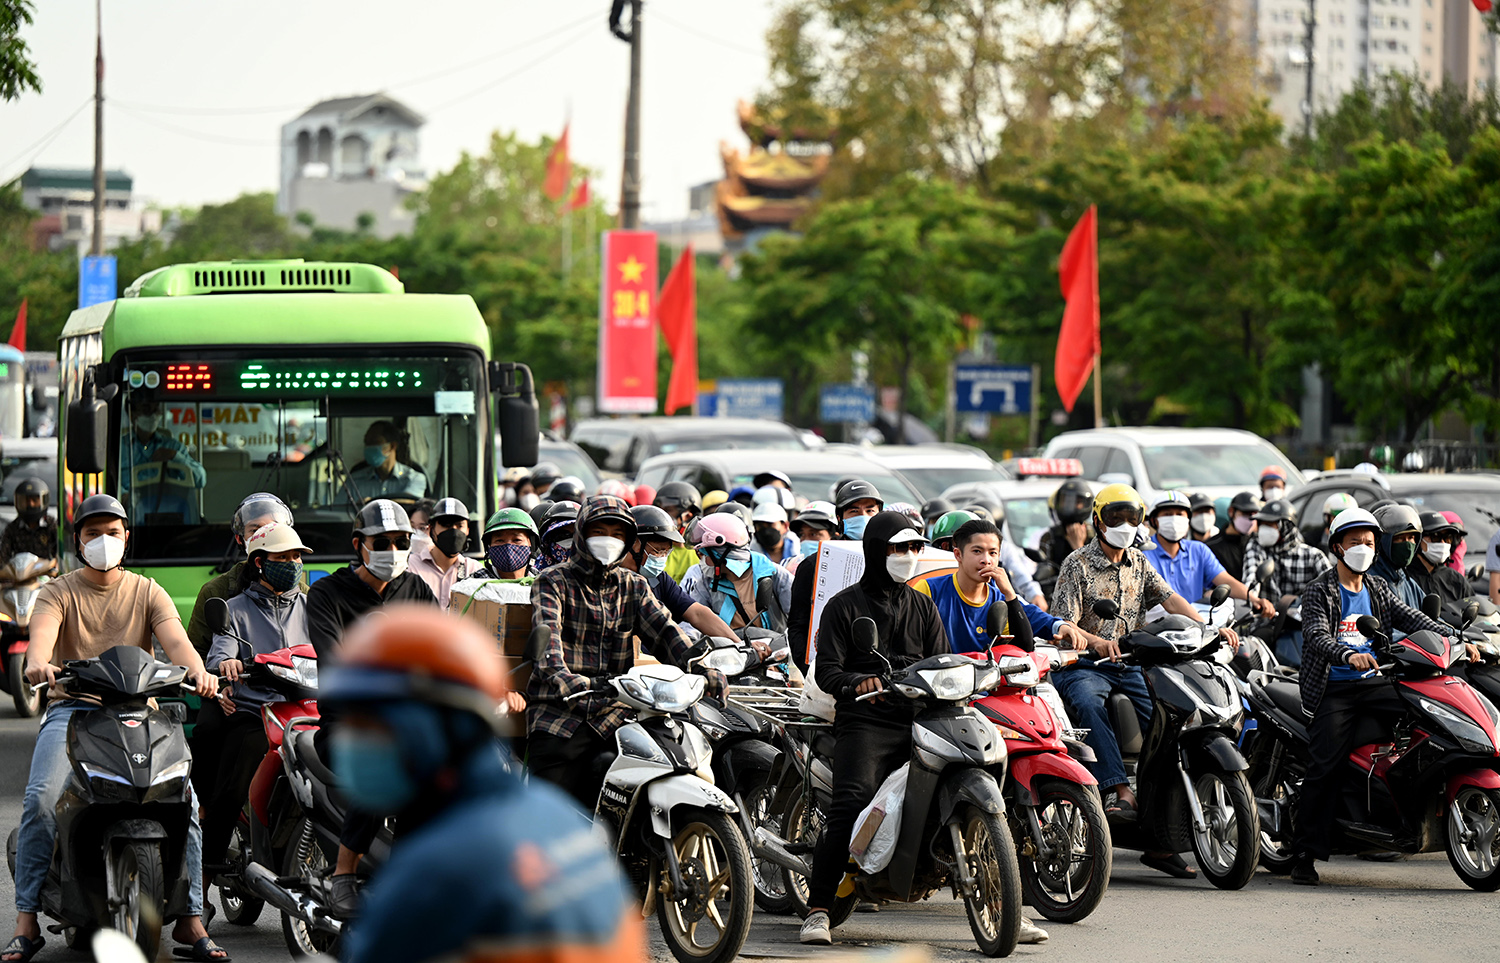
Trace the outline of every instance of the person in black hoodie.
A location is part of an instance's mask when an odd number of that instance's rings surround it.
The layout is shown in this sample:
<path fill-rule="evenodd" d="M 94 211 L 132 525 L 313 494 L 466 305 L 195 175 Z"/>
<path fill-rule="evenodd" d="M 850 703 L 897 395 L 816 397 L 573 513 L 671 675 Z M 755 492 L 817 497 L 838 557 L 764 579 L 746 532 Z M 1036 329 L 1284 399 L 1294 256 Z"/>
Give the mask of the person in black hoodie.
<path fill-rule="evenodd" d="M 828 912 L 849 859 L 848 849 L 857 816 L 874 796 L 883 780 L 909 758 L 913 706 L 904 700 L 877 699 L 858 703 L 854 697 L 885 688 L 879 676 L 885 667 L 871 654 L 860 651 L 853 642 L 853 622 L 868 615 L 876 624 L 878 649 L 896 670 L 951 649 L 939 612 L 931 599 L 905 584 L 916 574 L 917 553 L 927 543 L 917 526 L 902 513 L 883 511 L 871 517 L 863 533 L 864 571 L 860 581 L 831 598 L 822 614 L 817 641 L 816 674 L 818 685 L 837 699 L 832 800 L 824 833 L 815 850 L 809 888 L 810 912 L 800 933 L 803 943 L 830 943 Z"/>
<path fill-rule="evenodd" d="M 793 659 L 803 673 L 808 671 L 808 649 L 818 565 L 812 562 L 799 564 L 793 579 L 788 617 L 787 636 Z M 833 539 L 859 541 L 870 518 L 883 509 L 884 503 L 879 491 L 867 481 L 855 477 L 838 486 L 835 497 L 838 528 L 833 534 Z"/>

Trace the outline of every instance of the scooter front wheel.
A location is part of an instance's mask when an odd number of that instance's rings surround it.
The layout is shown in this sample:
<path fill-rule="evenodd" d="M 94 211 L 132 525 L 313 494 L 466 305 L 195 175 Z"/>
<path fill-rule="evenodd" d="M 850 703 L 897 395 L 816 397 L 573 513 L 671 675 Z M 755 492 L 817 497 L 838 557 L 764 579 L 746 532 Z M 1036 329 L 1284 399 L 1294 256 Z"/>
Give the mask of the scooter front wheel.
<path fill-rule="evenodd" d="M 32 690 L 25 678 L 25 652 L 19 652 L 6 656 L 5 668 L 7 680 L 18 716 L 22 718 L 31 718 L 39 713 L 45 697 L 42 690 Z"/>
<path fill-rule="evenodd" d="M 1200 871 L 1217 888 L 1231 890 L 1242 889 L 1253 877 L 1260 855 L 1260 838 L 1258 809 L 1245 772 L 1210 769 L 1192 774 L 1192 787 L 1204 817 L 1204 827 L 1191 826 L 1191 843 Z"/>
<path fill-rule="evenodd" d="M 1500 888 L 1500 791 L 1473 786 L 1463 786 L 1448 809 L 1446 831 L 1447 851 L 1452 868 L 1465 884 L 1478 891 L 1492 892 Z"/>
<path fill-rule="evenodd" d="M 110 855 L 116 891 L 108 895 L 113 904 L 112 923 L 114 928 L 136 943 L 146 960 L 155 960 L 159 949 L 165 906 L 165 895 L 160 846 L 158 842 L 137 840 L 124 843 Z"/>
<path fill-rule="evenodd" d="M 239 926 L 250 926 L 255 924 L 264 909 L 265 901 L 246 892 L 241 886 L 234 883 L 220 883 L 219 896 L 227 922 Z M 248 829 L 242 818 L 235 826 L 226 860 L 240 871 L 250 861 Z"/>
<path fill-rule="evenodd" d="M 1035 809 L 1042 836 L 1051 853 L 1044 853 L 1031 839 L 1034 855 L 1020 857 L 1020 877 L 1026 903 L 1048 920 L 1070 923 L 1086 918 L 1098 907 L 1108 887 L 1112 866 L 1112 841 L 1100 798 L 1094 788 L 1063 780 L 1048 780 L 1038 788 L 1039 804 Z M 1016 820 L 1016 838 L 1026 839 L 1025 810 L 1011 810 Z"/>
<path fill-rule="evenodd" d="M 1023 897 L 1015 847 L 1004 815 L 989 813 L 973 805 L 966 805 L 959 812 L 959 826 L 964 852 L 954 857 L 965 860 L 968 871 L 975 879 L 977 892 L 963 900 L 973 935 L 982 953 L 990 957 L 1005 957 L 1012 953 L 1018 941 Z"/>
<path fill-rule="evenodd" d="M 736 822 L 723 812 L 699 811 L 680 827 L 667 843 L 675 851 L 684 890 L 657 898 L 657 916 L 665 943 L 679 963 L 727 963 L 737 957 L 748 935 L 753 909 L 753 884 L 749 849 Z"/>

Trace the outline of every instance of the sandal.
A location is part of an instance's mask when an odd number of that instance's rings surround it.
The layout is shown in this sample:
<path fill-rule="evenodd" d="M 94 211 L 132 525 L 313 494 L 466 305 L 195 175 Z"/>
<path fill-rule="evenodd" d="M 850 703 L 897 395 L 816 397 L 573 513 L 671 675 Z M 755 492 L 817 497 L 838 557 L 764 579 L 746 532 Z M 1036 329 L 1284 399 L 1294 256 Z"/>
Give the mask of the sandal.
<path fill-rule="evenodd" d="M 1140 861 L 1145 865 L 1175 878 L 1184 879 L 1196 879 L 1198 875 L 1197 870 L 1187 865 L 1180 855 L 1175 853 L 1168 856 L 1154 856 L 1147 854 L 1142 855 Z"/>
<path fill-rule="evenodd" d="M 45 938 L 39 935 L 35 939 L 19 935 L 14 937 L 0 952 L 0 956 L 19 954 L 19 959 L 15 961 L 6 961 L 6 963 L 28 963 L 46 944 Z"/>
<path fill-rule="evenodd" d="M 225 950 L 210 937 L 206 936 L 197 940 L 191 947 L 175 947 L 172 954 L 178 958 L 195 961 L 199 963 L 230 963 L 231 959 Z M 213 956 L 216 952 L 226 954 L 222 956 Z"/>
<path fill-rule="evenodd" d="M 1134 804 L 1120 799 L 1118 795 L 1112 795 L 1105 808 L 1106 817 L 1122 822 L 1132 822 L 1136 820 L 1138 814 Z"/>

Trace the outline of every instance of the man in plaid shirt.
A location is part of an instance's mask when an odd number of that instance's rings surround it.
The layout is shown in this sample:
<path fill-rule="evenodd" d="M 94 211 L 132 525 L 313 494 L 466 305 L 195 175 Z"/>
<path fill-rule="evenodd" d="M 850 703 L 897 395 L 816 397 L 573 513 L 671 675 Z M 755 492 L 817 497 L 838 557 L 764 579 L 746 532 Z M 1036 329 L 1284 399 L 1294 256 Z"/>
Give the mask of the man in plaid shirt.
<path fill-rule="evenodd" d="M 1269 557 L 1275 563 L 1275 571 L 1269 582 L 1260 587 L 1260 595 L 1275 602 L 1285 595 L 1302 596 L 1310 582 L 1332 566 L 1324 552 L 1304 541 L 1299 532 L 1292 504 L 1284 499 L 1266 503 L 1254 516 L 1257 523 L 1257 534 L 1247 542 L 1241 578 L 1249 585 L 1256 580 L 1256 568 Z M 1275 651 L 1279 661 L 1294 668 L 1302 665 L 1303 631 L 1299 629 L 1276 640 Z"/>
<path fill-rule="evenodd" d="M 551 629 L 550 643 L 528 686 L 529 767 L 532 774 L 561 786 L 591 812 L 595 807 L 613 743 L 613 734 L 625 721 L 626 710 L 609 694 L 591 695 L 568 702 L 565 697 L 604 687 L 607 680 L 627 672 L 634 663 L 633 636 L 638 636 L 660 661 L 685 667 L 691 641 L 654 596 L 642 575 L 620 567 L 618 562 L 636 539 L 636 524 L 623 498 L 598 494 L 587 499 L 577 518 L 575 548 L 569 561 L 544 570 L 534 585 L 534 624 Z M 711 685 L 723 678 L 709 670 Z"/>

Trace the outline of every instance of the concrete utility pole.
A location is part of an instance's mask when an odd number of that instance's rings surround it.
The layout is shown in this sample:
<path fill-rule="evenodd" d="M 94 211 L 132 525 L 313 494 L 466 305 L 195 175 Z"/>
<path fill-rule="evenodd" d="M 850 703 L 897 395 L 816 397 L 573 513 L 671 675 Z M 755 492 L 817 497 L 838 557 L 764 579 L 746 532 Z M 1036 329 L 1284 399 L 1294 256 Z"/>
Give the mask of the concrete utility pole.
<path fill-rule="evenodd" d="M 1305 71 L 1305 98 L 1303 106 L 1304 120 L 1304 135 L 1306 139 L 1311 140 L 1314 111 L 1314 54 L 1316 19 L 1316 0 L 1308 0 L 1308 7 L 1304 45 L 1306 60 Z"/>
<path fill-rule="evenodd" d="M 104 216 L 106 181 L 103 158 L 103 108 L 104 102 L 103 85 L 104 63 L 102 49 L 102 0 L 96 0 L 96 63 L 94 175 L 93 224 L 91 253 L 94 257 L 104 254 Z"/>
<path fill-rule="evenodd" d="M 629 231 L 640 227 L 640 131 L 642 20 L 643 0 L 628 0 L 631 15 L 629 35 L 624 37 L 630 44 L 630 74 L 626 116 L 621 198 L 621 227 Z"/>

